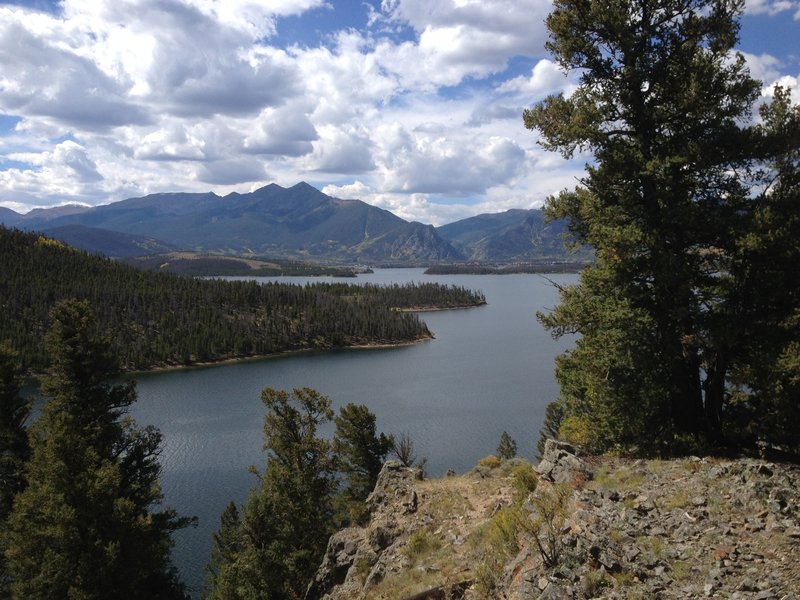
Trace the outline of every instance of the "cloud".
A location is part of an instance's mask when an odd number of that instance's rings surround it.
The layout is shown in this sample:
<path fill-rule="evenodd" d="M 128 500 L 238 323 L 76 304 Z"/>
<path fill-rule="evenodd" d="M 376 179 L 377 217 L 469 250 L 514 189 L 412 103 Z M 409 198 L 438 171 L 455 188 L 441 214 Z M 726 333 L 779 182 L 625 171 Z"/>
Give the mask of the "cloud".
<path fill-rule="evenodd" d="M 384 179 L 382 189 L 392 192 L 443 194 L 464 196 L 483 193 L 490 187 L 510 181 L 522 171 L 525 161 L 525 152 L 515 141 L 501 137 L 479 138 L 466 143 L 442 137 L 416 136 L 398 126 L 385 128 L 381 133 L 382 147 L 379 153 Z"/>
<path fill-rule="evenodd" d="M 515 120 L 520 122 L 523 108 L 519 107 L 495 103 L 477 107 L 466 123 L 467 126 L 472 127 L 484 125 L 491 123 L 498 120 Z"/>
<path fill-rule="evenodd" d="M 237 159 L 220 160 L 200 165 L 197 170 L 197 179 L 203 182 L 220 185 L 231 185 L 257 181 L 262 182 L 270 178 L 264 166 L 259 160 L 251 158 L 250 159 L 236 158 Z"/>
<path fill-rule="evenodd" d="M 153 161 L 196 160 L 203 160 L 206 156 L 204 148 L 205 140 L 192 134 L 184 125 L 177 123 L 171 123 L 164 125 L 141 137 L 134 151 L 134 158 Z"/>
<path fill-rule="evenodd" d="M 373 113 L 376 107 L 385 106 L 403 92 L 397 77 L 383 64 L 375 50 L 375 42 L 358 32 L 347 30 L 334 36 L 332 48 L 325 47 L 311 48 L 294 48 L 290 50 L 298 75 L 303 82 L 306 90 L 305 101 L 314 107 L 311 116 L 314 124 L 340 124 L 346 121 L 364 118 L 367 113 Z"/>
<path fill-rule="evenodd" d="M 800 7 L 800 3 L 794 0 L 747 0 L 745 4 L 745 14 L 766 14 L 772 16 L 788 10 L 792 10 L 797 11 Z"/>
<path fill-rule="evenodd" d="M 33 197 L 38 199 L 36 204 L 43 206 L 97 198 L 104 178 L 84 147 L 72 141 L 68 140 L 57 144 L 52 151 L 19 153 L 9 154 L 9 158 L 31 166 L 27 169 L 16 168 L 0 171 L 0 189 L 5 204 L 13 205 Z"/>
<path fill-rule="evenodd" d="M 84 183 L 100 181 L 104 178 L 97 170 L 97 165 L 87 156 L 86 149 L 76 143 L 69 141 L 65 141 L 57 146 L 52 156 L 54 162 L 58 165 L 62 165 L 72 170 L 77 180 Z"/>
<path fill-rule="evenodd" d="M 776 84 L 790 91 L 792 100 L 795 104 L 800 103 L 800 76 L 793 76 L 787 75 L 777 79 L 771 84 L 762 89 L 762 96 L 771 97 L 773 96 L 773 89 Z"/>
<path fill-rule="evenodd" d="M 778 78 L 780 74 L 781 61 L 775 57 L 768 54 L 755 55 L 750 53 L 742 52 L 752 77 L 765 83 L 771 82 Z"/>
<path fill-rule="evenodd" d="M 277 109 L 265 109 L 252 125 L 252 129 L 247 133 L 243 143 L 245 152 L 254 154 L 281 155 L 292 157 L 299 157 L 313 152 L 312 142 L 319 139 L 316 129 L 304 112 L 292 106 L 288 106 Z"/>
<path fill-rule="evenodd" d="M 387 23 L 406 26 L 414 32 L 416 40 L 396 44 L 385 42 L 378 45 L 376 54 L 384 68 L 399 75 L 403 85 L 418 87 L 455 86 L 468 77 L 482 78 L 505 69 L 511 57 L 541 54 L 547 35 L 543 21 L 551 8 L 551 3 L 544 0 L 498 0 L 476 1 L 436 0 L 397 0 L 383 2 L 381 15 L 373 19 L 376 23 Z"/>
<path fill-rule="evenodd" d="M 506 81 L 497 87 L 500 93 L 509 93 L 524 94 L 533 99 L 541 99 L 548 95 L 560 92 L 566 92 L 571 88 L 575 88 L 574 75 L 570 77 L 555 63 L 547 59 L 540 59 L 533 68 L 530 76 L 520 76 Z"/>
<path fill-rule="evenodd" d="M 312 170 L 331 173 L 347 174 L 362 173 L 373 170 L 375 166 L 372 156 L 372 143 L 367 134 L 357 128 L 352 128 L 345 130 L 328 126 L 320 128 L 319 140 L 315 144 L 315 150 L 310 166 Z"/>
<path fill-rule="evenodd" d="M 63 131 L 76 130 L 101 131 L 126 123 L 147 124 L 151 119 L 143 108 L 126 96 L 129 82 L 115 80 L 103 72 L 91 61 L 65 46 L 69 41 L 67 32 L 61 31 L 53 19 L 43 14 L 32 18 L 21 11 L 0 7 L 0 63 L 4 67 L 0 75 L 0 111 L 9 114 L 44 118 L 51 122 L 60 124 Z"/>

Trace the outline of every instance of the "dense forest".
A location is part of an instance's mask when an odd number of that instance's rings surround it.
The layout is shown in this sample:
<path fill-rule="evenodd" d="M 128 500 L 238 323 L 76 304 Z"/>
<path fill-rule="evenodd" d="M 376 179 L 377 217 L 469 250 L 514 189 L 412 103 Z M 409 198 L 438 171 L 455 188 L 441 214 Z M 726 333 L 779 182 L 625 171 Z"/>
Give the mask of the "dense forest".
<path fill-rule="evenodd" d="M 316 290 L 322 293 L 329 293 L 345 298 L 374 300 L 394 309 L 407 310 L 444 309 L 466 307 L 481 305 L 486 303 L 485 298 L 482 293 L 459 286 L 452 286 L 433 282 L 435 283 L 416 283 L 383 285 L 369 284 L 355 286 L 343 283 L 317 283 L 309 286 L 312 290 Z"/>
<path fill-rule="evenodd" d="M 180 365 L 311 348 L 327 348 L 380 343 L 402 343 L 432 336 L 418 316 L 397 310 L 417 306 L 466 306 L 484 303 L 483 295 L 458 288 L 427 284 L 383 289 L 378 287 L 337 284 L 297 285 L 201 279 L 141 270 L 74 249 L 40 235 L 0 228 L 0 304 L 2 308 L 0 340 L 7 340 L 18 353 L 25 370 L 41 371 L 48 365 L 41 340 L 48 326 L 47 312 L 56 301 L 67 298 L 86 300 L 96 309 L 99 326 L 110 334 L 114 350 L 126 370 L 142 370 L 161 366 Z"/>
<path fill-rule="evenodd" d="M 123 262 L 144 269 L 193 276 L 248 276 L 252 277 L 281 276 L 315 276 L 356 277 L 359 271 L 352 267 L 326 266 L 282 259 L 272 259 L 257 257 L 241 258 L 237 257 L 189 252 L 174 252 L 176 253 L 141 256 L 124 258 Z"/>

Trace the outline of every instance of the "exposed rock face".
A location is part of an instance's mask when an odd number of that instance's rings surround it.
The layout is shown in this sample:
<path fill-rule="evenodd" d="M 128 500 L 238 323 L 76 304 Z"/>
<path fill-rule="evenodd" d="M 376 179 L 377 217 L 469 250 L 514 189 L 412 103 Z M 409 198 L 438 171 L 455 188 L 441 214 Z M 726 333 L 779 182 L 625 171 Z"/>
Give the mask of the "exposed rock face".
<path fill-rule="evenodd" d="M 387 551 L 402 536 L 407 537 L 409 522 L 402 517 L 417 512 L 418 498 L 414 483 L 422 478 L 421 471 L 403 466 L 399 461 L 392 460 L 385 463 L 379 475 L 375 488 L 366 501 L 370 514 L 369 524 L 366 528 L 352 527 L 339 531 L 330 538 L 322 564 L 305 595 L 307 600 L 360 598 L 383 579 L 387 571 L 397 568 L 396 554 Z"/>
<path fill-rule="evenodd" d="M 518 555 L 515 572 L 508 572 L 503 597 L 509 600 L 579 598 L 651 598 L 658 599 L 719 598 L 800 599 L 800 468 L 750 460 L 720 461 L 696 458 L 670 461 L 626 461 L 602 458 L 595 482 L 573 490 L 569 514 L 560 539 L 564 559 L 552 569 L 544 569 L 539 555 L 526 549 Z"/>
<path fill-rule="evenodd" d="M 612 599 L 616 598 L 678 600 L 704 598 L 800 600 L 800 466 L 747 459 L 622 460 L 609 457 L 581 457 L 575 448 L 555 443 L 547 445 L 537 490 L 523 502 L 513 490 L 513 469 L 521 461 L 508 461 L 494 467 L 479 467 L 467 475 L 451 475 L 438 480 L 420 481 L 418 473 L 395 462 L 386 463 L 368 503 L 370 518 L 368 526 L 347 528 L 331 537 L 323 564 L 307 594 L 309 600 L 444 598 L 523 600 Z M 559 560 L 548 568 L 535 542 L 538 523 L 547 522 L 535 499 L 560 490 L 565 496 L 565 517 L 554 521 Z M 513 510 L 525 521 L 504 547 L 500 562 L 486 561 L 498 552 L 489 534 L 503 512 Z M 486 588 L 485 566 L 492 565 L 493 588 Z"/>
<path fill-rule="evenodd" d="M 592 472 L 586 462 L 579 458 L 577 449 L 570 444 L 552 439 L 547 439 L 545 445 L 543 456 L 536 470 L 542 478 L 555 483 L 572 483 L 576 477 L 589 481 L 592 477 Z"/>

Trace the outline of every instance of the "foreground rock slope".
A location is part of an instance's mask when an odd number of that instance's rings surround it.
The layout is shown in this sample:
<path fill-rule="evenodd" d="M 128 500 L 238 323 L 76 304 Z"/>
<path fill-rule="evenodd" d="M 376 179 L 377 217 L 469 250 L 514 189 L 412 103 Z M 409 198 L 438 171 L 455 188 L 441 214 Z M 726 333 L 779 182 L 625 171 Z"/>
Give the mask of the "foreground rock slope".
<path fill-rule="evenodd" d="M 579 457 L 572 447 L 550 441 L 537 473 L 524 460 L 501 461 L 489 456 L 468 474 L 424 481 L 419 472 L 390 461 L 384 467 L 373 494 L 367 499 L 368 517 L 364 525 L 345 529 L 331 537 L 325 558 L 307 594 L 307 600 L 478 598 L 551 600 L 581 598 L 675 599 L 702 598 L 800 599 L 800 468 L 794 465 L 750 459 L 623 460 L 611 457 Z"/>

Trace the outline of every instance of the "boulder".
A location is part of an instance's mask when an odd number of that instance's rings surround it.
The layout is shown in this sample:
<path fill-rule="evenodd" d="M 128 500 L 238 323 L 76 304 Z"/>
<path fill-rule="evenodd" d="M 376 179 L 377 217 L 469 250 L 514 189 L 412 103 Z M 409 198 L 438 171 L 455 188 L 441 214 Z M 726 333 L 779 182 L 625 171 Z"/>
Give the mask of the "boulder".
<path fill-rule="evenodd" d="M 592 471 L 583 459 L 578 456 L 578 451 L 572 444 L 551 439 L 547 439 L 542 459 L 535 469 L 542 478 L 555 483 L 571 483 L 577 476 L 589 481 L 593 476 Z"/>

